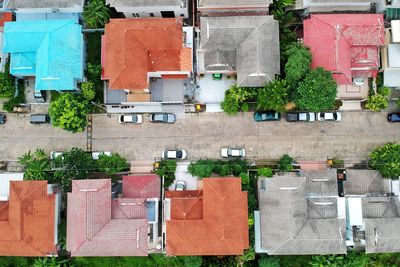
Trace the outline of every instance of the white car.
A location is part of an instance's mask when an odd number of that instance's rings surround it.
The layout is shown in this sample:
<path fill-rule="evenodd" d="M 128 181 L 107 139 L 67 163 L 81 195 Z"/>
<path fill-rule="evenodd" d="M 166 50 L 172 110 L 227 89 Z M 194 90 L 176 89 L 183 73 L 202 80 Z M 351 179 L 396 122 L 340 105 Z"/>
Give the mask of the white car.
<path fill-rule="evenodd" d="M 186 159 L 187 155 L 187 152 L 184 150 L 164 150 L 162 153 L 162 158 L 165 159 Z"/>
<path fill-rule="evenodd" d="M 57 158 L 58 156 L 62 156 L 63 152 L 55 151 L 51 151 L 50 154 L 50 159 L 53 160 Z"/>
<path fill-rule="evenodd" d="M 317 113 L 317 117 L 318 121 L 341 121 L 341 113 L 339 112 L 320 112 L 322 113 Z"/>
<path fill-rule="evenodd" d="M 185 181 L 178 181 L 180 180 L 176 181 L 175 188 L 176 191 L 181 191 L 185 190 L 186 186 L 186 185 Z"/>
<path fill-rule="evenodd" d="M 245 157 L 245 149 L 239 148 L 222 148 L 221 151 L 221 156 L 225 158 L 233 157 L 242 158 L 240 157 Z"/>
<path fill-rule="evenodd" d="M 120 115 L 119 118 L 119 123 L 128 123 L 139 124 L 143 123 L 143 116 L 138 114 L 129 114 L 127 115 Z"/>
<path fill-rule="evenodd" d="M 107 151 L 95 151 L 90 154 L 92 154 L 92 158 L 95 160 L 98 160 L 100 156 L 100 155 L 104 155 L 111 156 L 112 154 L 111 152 Z"/>

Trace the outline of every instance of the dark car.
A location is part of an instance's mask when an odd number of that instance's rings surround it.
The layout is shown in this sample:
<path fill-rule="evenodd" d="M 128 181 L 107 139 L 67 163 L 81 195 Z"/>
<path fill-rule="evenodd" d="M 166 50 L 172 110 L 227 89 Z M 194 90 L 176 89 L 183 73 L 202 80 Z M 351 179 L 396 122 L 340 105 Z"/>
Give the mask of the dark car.
<path fill-rule="evenodd" d="M 6 122 L 6 115 L 4 114 L 0 114 L 0 124 L 5 124 Z"/>
<path fill-rule="evenodd" d="M 400 122 L 400 113 L 389 113 L 387 119 L 388 117 L 388 121 L 391 122 Z"/>
<path fill-rule="evenodd" d="M 279 113 L 275 111 L 264 111 L 262 112 L 255 112 L 254 115 L 254 119 L 256 122 L 267 121 L 279 121 L 281 118 L 280 113 Z"/>
<path fill-rule="evenodd" d="M 158 123 L 174 123 L 176 119 L 174 114 L 170 113 L 153 113 L 152 115 L 151 113 L 149 118 L 151 122 Z"/>
<path fill-rule="evenodd" d="M 49 115 L 47 114 L 31 114 L 30 117 L 30 123 L 35 124 L 49 124 L 51 123 L 51 119 Z"/>

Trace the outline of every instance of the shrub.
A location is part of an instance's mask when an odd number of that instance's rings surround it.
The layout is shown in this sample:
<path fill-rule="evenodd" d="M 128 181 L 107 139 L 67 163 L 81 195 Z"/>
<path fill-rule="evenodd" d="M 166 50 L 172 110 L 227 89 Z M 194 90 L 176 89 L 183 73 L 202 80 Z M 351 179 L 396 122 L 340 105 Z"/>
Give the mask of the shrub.
<path fill-rule="evenodd" d="M 285 154 L 279 159 L 278 164 L 278 169 L 285 172 L 293 170 L 293 167 L 294 159 L 287 154 Z"/>
<path fill-rule="evenodd" d="M 242 88 L 235 84 L 230 87 L 225 93 L 224 101 L 222 102 L 221 103 L 221 108 L 229 115 L 235 115 L 240 110 L 244 111 L 248 111 L 249 110 L 249 106 L 247 102 L 254 100 L 257 94 L 257 90 L 254 88 Z"/>
<path fill-rule="evenodd" d="M 384 96 L 379 94 L 374 94 L 376 95 L 369 96 L 366 103 L 366 108 L 371 110 L 374 111 L 380 111 L 388 107 L 389 102 L 388 98 Z"/>
<path fill-rule="evenodd" d="M 202 257 L 200 256 L 185 256 L 184 255 L 183 260 L 185 267 L 200 267 L 202 264 Z"/>
<path fill-rule="evenodd" d="M 369 156 L 369 165 L 374 169 L 379 171 L 383 177 L 397 179 L 400 175 L 400 144 L 386 144 L 382 146 L 375 149 Z"/>
<path fill-rule="evenodd" d="M 163 161 L 159 162 L 159 166 L 156 171 L 156 174 L 160 176 L 160 177 L 164 177 L 164 187 L 166 188 L 170 186 L 173 182 L 175 180 L 176 162 L 177 161 L 171 160 L 161 160 Z"/>
<path fill-rule="evenodd" d="M 0 72 L 0 97 L 4 97 L 8 98 L 13 97 L 15 89 L 14 82 L 14 80 L 10 72 L 9 68 L 10 66 L 8 61 L 5 66 L 5 70 L 4 72 Z"/>
<path fill-rule="evenodd" d="M 100 171 L 105 173 L 109 175 L 115 174 L 122 171 L 126 171 L 129 165 L 126 159 L 118 154 L 119 153 L 115 153 L 110 156 L 104 154 L 100 155 L 99 159 L 97 160 L 97 164 Z"/>
<path fill-rule="evenodd" d="M 101 77 L 102 68 L 100 64 L 93 64 L 89 62 L 88 64 L 87 62 L 87 75 L 89 80 L 95 82 L 100 81 Z"/>
<path fill-rule="evenodd" d="M 262 110 L 275 110 L 279 112 L 283 112 L 285 110 L 285 106 L 288 100 L 288 88 L 287 84 L 285 80 L 275 80 L 275 81 L 268 83 L 262 88 L 260 88 L 258 92 L 257 105 L 257 109 Z"/>
<path fill-rule="evenodd" d="M 238 176 L 240 176 L 242 184 L 245 185 L 249 184 L 250 182 L 250 178 L 248 174 L 243 172 Z"/>
<path fill-rule="evenodd" d="M 380 87 L 377 89 L 377 93 L 385 97 L 389 97 L 391 93 L 391 89 L 387 87 Z"/>
<path fill-rule="evenodd" d="M 268 168 L 261 168 L 257 170 L 257 174 L 260 176 L 265 177 L 271 177 L 273 176 L 273 172 L 272 169 Z"/>
<path fill-rule="evenodd" d="M 110 15 L 110 11 L 109 7 L 106 6 L 104 0 L 92 0 L 87 3 L 87 4 L 84 9 L 83 16 L 87 26 L 90 28 L 95 28 L 104 27 L 104 26 L 109 20 Z"/>
<path fill-rule="evenodd" d="M 195 162 L 196 163 L 191 162 L 188 167 L 188 171 L 192 176 L 196 176 L 200 178 L 210 177 L 212 174 L 214 167 L 214 162 L 210 160 L 199 160 Z"/>
<path fill-rule="evenodd" d="M 89 81 L 87 82 L 83 82 L 81 85 L 81 90 L 83 98 L 89 101 L 93 100 L 95 97 L 96 92 L 95 91 L 95 84 L 93 82 Z"/>
<path fill-rule="evenodd" d="M 289 46 L 285 53 L 288 57 L 287 63 L 285 65 L 285 78 L 289 85 L 292 90 L 296 89 L 298 85 L 311 70 L 310 66 L 311 62 L 311 54 L 308 48 L 298 44 L 293 45 Z"/>

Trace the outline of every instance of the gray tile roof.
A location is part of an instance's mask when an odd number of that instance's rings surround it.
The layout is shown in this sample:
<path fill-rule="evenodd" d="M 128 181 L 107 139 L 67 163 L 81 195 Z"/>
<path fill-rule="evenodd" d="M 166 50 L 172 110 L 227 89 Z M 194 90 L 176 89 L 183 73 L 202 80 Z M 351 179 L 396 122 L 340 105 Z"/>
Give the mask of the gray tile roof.
<path fill-rule="evenodd" d="M 166 6 L 181 6 L 185 0 L 106 0 L 106 4 L 111 6 L 112 7 L 137 7 Z"/>
<path fill-rule="evenodd" d="M 338 196 L 337 173 L 336 169 L 327 169 L 322 171 L 305 171 L 301 172 L 307 177 L 307 191 L 309 196 L 334 196 L 334 197 Z"/>
<path fill-rule="evenodd" d="M 225 7 L 238 6 L 242 7 L 251 6 L 260 6 L 265 5 L 266 9 L 273 1 L 271 0 L 199 0 L 198 5 L 200 7 L 206 8 L 209 7 Z"/>
<path fill-rule="evenodd" d="M 345 219 L 338 219 L 337 208 L 337 197 L 323 197 L 310 193 L 309 189 L 331 188 L 320 184 L 316 186 L 313 182 L 308 182 L 309 178 L 303 175 L 295 177 L 291 176 L 275 176 L 272 178 L 259 178 L 259 200 L 261 231 L 261 245 L 271 255 L 289 255 L 312 254 L 346 254 L 345 233 Z M 315 177 L 320 177 L 318 174 L 314 173 Z M 312 188 L 308 187 L 312 184 Z"/>
<path fill-rule="evenodd" d="M 362 195 L 374 193 L 380 193 L 389 192 L 389 179 L 383 179 L 381 175 L 377 171 L 373 170 L 359 170 L 347 169 L 347 180 L 344 184 L 344 190 L 346 194 L 355 195 Z"/>
<path fill-rule="evenodd" d="M 381 253 L 400 252 L 400 218 L 381 218 L 379 219 L 365 219 L 365 232 L 366 238 L 365 249 L 366 253 Z"/>
<path fill-rule="evenodd" d="M 201 31 L 200 46 L 198 52 L 205 59 L 200 61 L 200 69 L 207 71 L 230 71 L 235 70 L 237 74 L 238 85 L 249 87 L 258 87 L 262 86 L 267 82 L 274 80 L 276 74 L 280 74 L 279 27 L 278 22 L 274 20 L 272 16 L 237 16 L 233 17 L 201 17 Z"/>
<path fill-rule="evenodd" d="M 8 9 L 14 9 L 33 8 L 71 8 L 77 6 L 83 6 L 83 0 L 10 0 L 7 6 Z"/>

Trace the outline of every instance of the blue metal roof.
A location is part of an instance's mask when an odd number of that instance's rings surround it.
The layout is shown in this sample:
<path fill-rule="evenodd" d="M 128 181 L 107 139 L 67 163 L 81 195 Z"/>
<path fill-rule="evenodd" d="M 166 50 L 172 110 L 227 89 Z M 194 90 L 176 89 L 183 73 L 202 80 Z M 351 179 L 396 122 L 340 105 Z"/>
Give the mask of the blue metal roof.
<path fill-rule="evenodd" d="M 72 90 L 76 89 L 77 83 L 83 79 L 83 36 L 81 30 L 81 25 L 77 24 L 72 20 L 35 20 L 33 21 L 11 22 L 6 23 L 4 29 L 4 35 L 3 52 L 11 54 L 10 73 L 16 76 L 36 76 L 35 90 Z"/>

